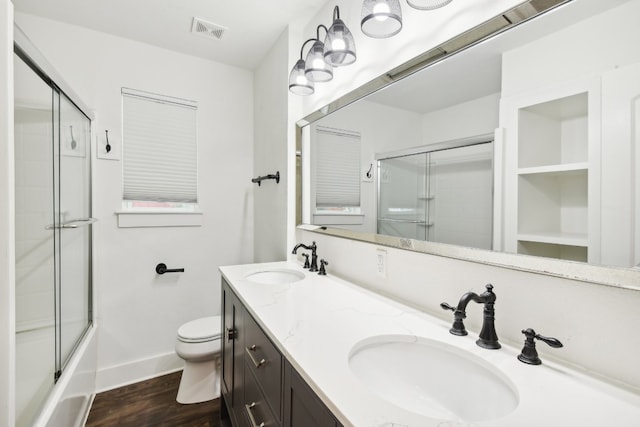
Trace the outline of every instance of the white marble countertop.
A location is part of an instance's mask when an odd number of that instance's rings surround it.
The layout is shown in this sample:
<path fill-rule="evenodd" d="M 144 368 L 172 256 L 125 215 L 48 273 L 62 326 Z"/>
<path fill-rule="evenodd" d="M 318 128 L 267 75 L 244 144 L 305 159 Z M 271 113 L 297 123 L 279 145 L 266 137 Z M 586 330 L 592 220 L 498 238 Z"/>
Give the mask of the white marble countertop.
<path fill-rule="evenodd" d="M 521 349 L 505 346 L 498 350 L 482 349 L 475 344 L 477 337 L 472 331 L 465 338 L 448 333 L 451 324 L 330 275 L 320 276 L 302 269 L 297 263 L 279 262 L 220 267 L 221 273 L 256 320 L 292 365 L 309 384 L 344 426 L 371 427 L 426 427 L 489 426 L 493 427 L 608 426 L 640 426 L 640 396 L 599 381 L 563 366 L 546 360 L 539 366 L 526 365 L 516 359 Z M 492 421 L 468 422 L 457 419 L 433 418 L 414 413 L 389 403 L 361 382 L 350 369 L 349 356 L 352 349 L 359 341 L 379 335 L 397 335 L 421 337 L 439 341 L 466 351 L 486 361 L 496 372 L 510 380 L 517 390 L 518 405 L 511 413 Z M 257 284 L 245 279 L 250 273 L 274 269 L 293 269 L 304 273 L 305 279 L 291 284 Z M 452 295 L 452 301 L 460 297 Z"/>

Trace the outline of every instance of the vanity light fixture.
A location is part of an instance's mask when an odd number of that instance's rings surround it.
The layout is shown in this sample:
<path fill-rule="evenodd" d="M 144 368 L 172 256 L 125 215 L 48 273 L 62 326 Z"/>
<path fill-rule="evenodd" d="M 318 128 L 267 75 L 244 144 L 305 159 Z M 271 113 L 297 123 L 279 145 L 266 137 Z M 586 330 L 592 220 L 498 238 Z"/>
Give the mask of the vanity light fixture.
<path fill-rule="evenodd" d="M 304 96 L 310 95 L 314 93 L 314 82 L 306 76 L 305 60 L 303 59 L 303 51 L 308 42 L 316 42 L 316 39 L 309 39 L 303 43 L 300 53 L 300 58 L 296 63 L 292 69 L 289 78 L 289 90 L 294 94 Z"/>
<path fill-rule="evenodd" d="M 430 10 L 437 9 L 451 3 L 452 0 L 407 0 L 408 5 L 416 9 L 423 10 Z"/>
<path fill-rule="evenodd" d="M 402 28 L 402 15 L 399 0 L 364 0 L 362 7 L 362 13 L 361 28 L 363 33 L 368 36 L 374 38 L 386 38 L 391 37 L 399 33 Z"/>
<path fill-rule="evenodd" d="M 355 42 L 352 34 L 339 16 L 339 7 L 335 6 L 333 12 L 333 22 L 328 30 L 323 24 L 316 27 L 316 38 L 306 40 L 301 47 L 300 58 L 292 68 L 289 78 L 289 90 L 294 94 L 304 96 L 314 94 L 314 82 L 327 82 L 333 78 L 333 67 L 348 65 L 356 61 Z M 314 42 L 305 59 L 303 61 L 303 51 L 308 42 Z M 320 42 L 319 28 L 324 28 L 326 34 L 323 42 Z"/>
<path fill-rule="evenodd" d="M 356 61 L 356 55 L 355 42 L 352 34 L 345 24 L 340 18 L 339 11 L 339 7 L 335 5 L 333 13 L 333 22 L 326 35 L 324 42 L 324 58 L 327 63 L 335 67 L 343 66 L 351 64 Z"/>
<path fill-rule="evenodd" d="M 317 26 L 316 35 L 316 39 L 306 57 L 305 64 L 305 76 L 310 80 L 314 82 L 325 82 L 330 81 L 333 77 L 333 69 L 332 65 L 326 62 L 324 56 L 324 43 L 320 41 L 319 31 L 322 27 L 327 34 L 328 32 L 327 28 L 321 24 Z"/>

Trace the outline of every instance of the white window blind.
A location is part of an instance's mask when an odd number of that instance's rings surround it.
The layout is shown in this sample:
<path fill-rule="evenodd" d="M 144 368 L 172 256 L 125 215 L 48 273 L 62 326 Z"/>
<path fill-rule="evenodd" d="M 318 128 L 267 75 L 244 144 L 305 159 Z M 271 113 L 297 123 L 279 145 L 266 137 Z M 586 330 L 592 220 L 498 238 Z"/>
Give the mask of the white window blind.
<path fill-rule="evenodd" d="M 191 101 L 122 88 L 123 112 L 123 200 L 128 201 L 140 201 L 197 203 L 197 150 L 196 123 L 197 103 Z"/>
<path fill-rule="evenodd" d="M 361 150 L 360 137 L 358 133 L 322 127 L 316 127 L 316 134 L 316 207 L 320 208 L 360 207 L 360 184 Z"/>

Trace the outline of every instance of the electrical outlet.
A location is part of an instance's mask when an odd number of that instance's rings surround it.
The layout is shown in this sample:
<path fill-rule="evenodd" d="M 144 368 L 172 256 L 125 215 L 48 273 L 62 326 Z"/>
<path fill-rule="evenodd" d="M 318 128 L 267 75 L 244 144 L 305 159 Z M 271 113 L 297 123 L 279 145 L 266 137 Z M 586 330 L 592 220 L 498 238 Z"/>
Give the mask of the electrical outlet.
<path fill-rule="evenodd" d="M 376 272 L 378 276 L 386 278 L 387 276 L 387 251 L 384 249 L 376 249 Z"/>

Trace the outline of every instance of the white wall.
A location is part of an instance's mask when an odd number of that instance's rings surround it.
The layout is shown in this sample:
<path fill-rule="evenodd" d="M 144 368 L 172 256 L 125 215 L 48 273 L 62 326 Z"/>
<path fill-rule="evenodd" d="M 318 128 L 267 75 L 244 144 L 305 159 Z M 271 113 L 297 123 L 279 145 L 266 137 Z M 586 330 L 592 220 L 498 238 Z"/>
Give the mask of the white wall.
<path fill-rule="evenodd" d="M 423 143 L 425 145 L 488 134 L 492 136 L 499 123 L 499 109 L 500 93 L 496 93 L 446 108 L 428 113 L 424 115 L 422 121 Z"/>
<path fill-rule="evenodd" d="M 444 319 L 450 319 L 450 313 L 439 309 L 439 302 L 455 303 L 463 293 L 470 290 L 481 291 L 486 283 L 493 283 L 498 297 L 496 327 L 502 341 L 520 347 L 522 342 L 521 329 L 531 327 L 541 334 L 558 337 L 566 346 L 562 349 L 550 349 L 543 345 L 538 347 L 542 358 L 555 358 L 640 392 L 640 372 L 637 368 L 636 356 L 640 350 L 640 337 L 635 329 L 640 322 L 640 292 L 459 260 L 388 248 L 387 279 L 375 275 L 376 245 L 297 230 L 295 239 L 301 242 L 318 241 L 318 255 L 330 261 L 329 272 L 409 303 Z M 358 29 L 360 1 L 339 1 L 343 17 L 356 35 L 359 57 L 358 62 L 340 72 L 333 82 L 321 86 L 316 94 L 302 101 L 290 100 L 291 114 L 299 114 L 298 119 L 320 108 L 344 94 L 456 33 L 520 2 L 455 2 L 438 13 L 423 18 L 420 23 L 407 19 L 402 33 L 393 38 L 381 41 L 364 39 Z M 310 22 L 305 31 L 297 34 L 298 47 L 317 23 L 326 23 L 330 15 L 329 6 Z M 482 315 L 479 307 L 471 307 L 467 321 L 470 331 L 479 332 Z M 291 51 L 289 63 L 291 67 L 297 54 Z M 555 51 L 560 56 L 565 52 Z"/>
<path fill-rule="evenodd" d="M 94 214 L 99 220 L 94 226 L 96 268 L 94 272 L 99 332 L 98 351 L 98 388 L 102 389 L 133 381 L 181 366 L 173 350 L 177 328 L 184 322 L 201 316 L 219 314 L 220 279 L 217 266 L 250 262 L 253 256 L 253 185 L 250 181 L 253 174 L 253 76 L 251 72 L 69 25 L 23 14 L 16 14 L 16 21 L 80 97 L 96 111 L 96 133 L 102 136 L 107 128 L 112 144 L 119 144 L 121 137 L 121 86 L 194 100 L 198 103 L 199 206 L 205 214 L 202 227 L 118 228 L 115 212 L 121 207 L 121 161 L 96 160 L 94 171 Z M 161 261 L 172 267 L 185 267 L 184 274 L 155 275 L 154 267 Z"/>
<path fill-rule="evenodd" d="M 287 181 L 296 175 L 289 175 L 287 160 L 287 111 L 286 107 L 287 97 L 288 73 L 286 66 L 288 51 L 288 33 L 284 31 L 254 73 L 254 161 L 253 176 L 257 177 L 280 172 L 280 183 L 270 180 L 264 181 L 259 187 L 254 183 L 254 262 L 266 262 L 286 259 L 287 249 L 286 239 L 287 217 L 286 203 L 287 197 Z"/>
<path fill-rule="evenodd" d="M 13 116 L 13 4 L 9 1 L 1 1 L 0 6 L 0 344 L 0 421 L 0 425 L 13 426 L 15 422 L 14 406 L 15 402 L 15 310 L 14 284 L 15 279 L 14 214 L 13 210 L 14 192 Z"/>

